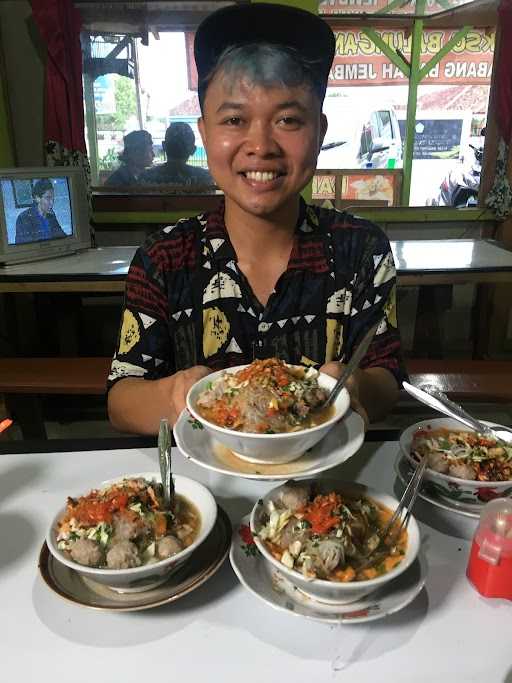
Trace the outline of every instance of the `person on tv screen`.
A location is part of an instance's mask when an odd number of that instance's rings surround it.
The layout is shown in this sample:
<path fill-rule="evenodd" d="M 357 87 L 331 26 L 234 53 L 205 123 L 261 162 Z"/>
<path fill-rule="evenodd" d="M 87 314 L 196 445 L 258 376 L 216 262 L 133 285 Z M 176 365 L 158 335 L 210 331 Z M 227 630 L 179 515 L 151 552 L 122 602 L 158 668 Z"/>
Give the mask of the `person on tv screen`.
<path fill-rule="evenodd" d="M 55 197 L 54 188 L 51 180 L 47 179 L 41 179 L 36 181 L 32 189 L 33 205 L 19 214 L 16 220 L 16 228 L 15 243 L 18 244 L 65 237 L 66 235 L 64 231 L 61 227 L 53 209 Z"/>
<path fill-rule="evenodd" d="M 145 130 L 138 130 L 128 133 L 123 139 L 124 147 L 123 151 L 119 156 L 121 164 L 107 179 L 104 185 L 113 187 L 133 185 L 138 185 L 140 176 L 145 169 L 152 165 L 154 157 L 152 134 Z"/>
<path fill-rule="evenodd" d="M 210 172 L 225 196 L 216 210 L 170 224 L 151 236 L 136 252 L 127 276 L 124 309 L 108 382 L 108 404 L 111 423 L 119 430 L 155 435 L 164 416 L 174 424 L 185 405 L 185 396 L 193 384 L 213 371 L 275 356 L 291 364 L 312 366 L 338 378 L 365 333 L 377 323 L 377 332 L 359 366 L 348 382 L 352 405 L 367 421 L 382 419 L 396 402 L 403 374 L 396 314 L 396 274 L 390 245 L 383 231 L 371 222 L 336 210 L 307 204 L 300 194 L 312 179 L 327 126 L 322 107 L 335 48 L 335 38 L 327 23 L 312 13 L 285 5 L 259 3 L 226 6 L 207 16 L 194 36 L 201 117 L 198 124 L 207 155 Z"/>
<path fill-rule="evenodd" d="M 167 129 L 162 146 L 166 155 L 166 163 L 148 169 L 141 175 L 140 182 L 146 184 L 204 185 L 213 186 L 214 182 L 209 172 L 202 168 L 187 164 L 188 159 L 196 152 L 195 137 L 192 127 L 187 122 L 173 122 Z"/>

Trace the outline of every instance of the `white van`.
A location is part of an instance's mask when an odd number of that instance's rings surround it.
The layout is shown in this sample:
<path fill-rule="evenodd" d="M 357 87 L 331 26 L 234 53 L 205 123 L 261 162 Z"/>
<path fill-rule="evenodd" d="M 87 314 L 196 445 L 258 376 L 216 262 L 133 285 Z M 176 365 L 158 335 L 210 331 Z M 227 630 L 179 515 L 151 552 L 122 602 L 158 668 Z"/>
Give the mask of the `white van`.
<path fill-rule="evenodd" d="M 332 96 L 325 98 L 323 110 L 328 120 L 328 129 L 318 158 L 317 169 L 393 168 L 402 166 L 402 141 L 396 113 L 391 105 L 370 108 L 359 100 L 354 101 L 348 98 Z"/>

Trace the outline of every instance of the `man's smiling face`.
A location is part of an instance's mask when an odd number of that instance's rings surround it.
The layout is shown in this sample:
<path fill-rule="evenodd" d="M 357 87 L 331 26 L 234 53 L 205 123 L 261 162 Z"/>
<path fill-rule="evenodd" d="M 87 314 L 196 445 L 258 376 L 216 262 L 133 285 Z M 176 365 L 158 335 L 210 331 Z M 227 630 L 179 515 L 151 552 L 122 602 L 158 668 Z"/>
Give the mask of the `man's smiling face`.
<path fill-rule="evenodd" d="M 265 87 L 249 83 L 243 79 L 231 86 L 220 72 L 214 78 L 208 87 L 204 101 L 203 116 L 199 122 L 199 128 L 208 157 L 209 169 L 217 184 L 225 193 L 227 201 L 231 200 L 250 215 L 270 218 L 288 207 L 295 208 L 299 193 L 307 185 L 314 173 L 320 146 L 326 131 L 326 119 L 321 113 L 317 96 L 307 87 Z"/>

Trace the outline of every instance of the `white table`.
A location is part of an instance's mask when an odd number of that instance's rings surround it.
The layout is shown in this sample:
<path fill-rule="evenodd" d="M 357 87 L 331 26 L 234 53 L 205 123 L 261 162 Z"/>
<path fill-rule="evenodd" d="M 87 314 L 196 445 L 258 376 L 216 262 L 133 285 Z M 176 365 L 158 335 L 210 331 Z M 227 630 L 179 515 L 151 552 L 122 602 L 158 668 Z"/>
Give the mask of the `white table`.
<path fill-rule="evenodd" d="M 396 240 L 390 242 L 397 269 L 399 285 L 420 285 L 512 282 L 512 253 L 495 240 L 454 239 L 450 240 Z M 0 293 L 41 292 L 122 292 L 130 263 L 136 250 L 136 246 L 111 246 L 85 250 L 75 255 L 59 257 L 32 263 L 0 267 Z"/>
<path fill-rule="evenodd" d="M 170 605 L 149 611 L 119 614 L 89 610 L 68 603 L 50 591 L 38 574 L 37 560 L 47 524 L 68 494 L 87 489 L 101 480 L 121 474 L 156 469 L 155 449 L 0 456 L 0 600 L 2 619 L 0 643 L 0 681 L 68 683 L 138 683 L 142 680 L 233 683 L 349 681 L 353 683 L 469 682 L 506 683 L 512 681 L 511 602 L 484 600 L 469 584 L 464 575 L 470 544 L 422 524 L 423 543 L 430 568 L 426 587 L 409 607 L 394 615 L 368 624 L 331 626 L 274 610 L 241 587 L 227 561 L 215 576 L 191 594 Z M 272 484 L 225 477 L 194 466 L 177 453 L 174 458 L 174 472 L 194 477 L 209 486 L 235 523 Z M 339 477 L 358 480 L 391 492 L 394 480 L 392 465 L 397 452 L 397 443 L 369 443 L 338 471 Z"/>

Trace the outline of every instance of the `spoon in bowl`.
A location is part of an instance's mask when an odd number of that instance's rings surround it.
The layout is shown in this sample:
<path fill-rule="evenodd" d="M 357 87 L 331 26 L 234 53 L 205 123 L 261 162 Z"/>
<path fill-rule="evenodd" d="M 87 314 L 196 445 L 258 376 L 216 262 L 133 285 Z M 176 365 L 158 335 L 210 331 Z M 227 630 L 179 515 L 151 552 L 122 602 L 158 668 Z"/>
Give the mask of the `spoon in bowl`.
<path fill-rule="evenodd" d="M 403 388 L 412 396 L 421 402 L 437 411 L 455 419 L 486 438 L 490 438 L 505 444 L 512 444 L 512 429 L 497 425 L 489 426 L 476 419 L 459 405 L 449 399 L 443 392 L 433 385 L 423 385 L 420 387 L 416 387 L 404 381 L 402 384 Z"/>
<path fill-rule="evenodd" d="M 370 328 L 363 337 L 333 388 L 326 399 L 316 410 L 322 410 L 332 405 L 354 371 L 358 368 L 360 363 L 371 343 L 381 322 L 381 320 Z"/>
<path fill-rule="evenodd" d="M 160 423 L 158 438 L 158 450 L 161 479 L 163 488 L 164 502 L 166 509 L 171 509 L 174 499 L 174 483 L 172 475 L 171 462 L 171 430 L 170 425 L 167 419 L 163 418 Z"/>

